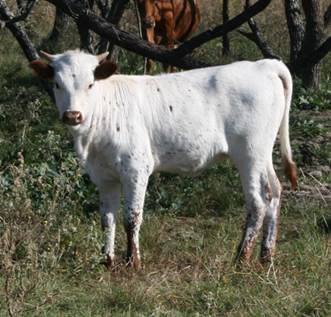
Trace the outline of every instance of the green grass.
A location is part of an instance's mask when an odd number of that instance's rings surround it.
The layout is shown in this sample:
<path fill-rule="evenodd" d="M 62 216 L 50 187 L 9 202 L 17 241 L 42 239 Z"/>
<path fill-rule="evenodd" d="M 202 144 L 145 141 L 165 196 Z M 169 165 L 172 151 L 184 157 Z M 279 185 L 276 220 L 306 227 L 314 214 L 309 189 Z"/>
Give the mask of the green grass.
<path fill-rule="evenodd" d="M 292 198 L 284 204 L 277 258 L 272 267 L 262 267 L 255 258 L 251 266 L 238 269 L 232 263 L 243 219 L 241 208 L 236 208 L 237 215 L 216 216 L 204 214 L 192 217 L 166 215 L 147 213 L 141 235 L 144 264 L 142 272 L 136 272 L 126 267 L 124 260 L 125 243 L 123 230 L 119 227 L 117 249 L 117 265 L 112 272 L 108 272 L 100 263 L 101 259 L 98 248 L 101 234 L 97 225 L 93 220 L 80 222 L 63 219 L 59 233 L 48 229 L 46 242 L 54 241 L 49 247 L 43 245 L 40 234 L 48 228 L 47 220 L 55 216 L 49 213 L 43 222 L 31 227 L 36 217 L 24 225 L 28 239 L 16 246 L 13 268 L 14 272 L 4 270 L 3 278 L 10 279 L 9 295 L 12 299 L 12 307 L 18 306 L 26 316 L 38 314 L 48 316 L 139 316 L 291 316 L 302 315 L 327 316 L 330 312 L 330 238 L 320 229 L 318 220 L 327 215 L 328 208 L 308 199 L 298 202 Z M 20 297 L 24 292 L 22 286 L 27 289 L 32 288 L 21 301 Z M 70 241 L 62 241 L 68 239 L 62 234 L 71 230 Z M 59 246 L 53 239 L 58 239 Z M 5 308 L 2 302 L 3 312 Z"/>
<path fill-rule="evenodd" d="M 251 266 L 235 267 L 233 261 L 244 223 L 244 202 L 237 171 L 230 162 L 214 166 L 195 178 L 158 174 L 151 178 L 146 198 L 144 222 L 141 233 L 143 268 L 139 273 L 125 266 L 126 240 L 120 212 L 118 219 L 116 243 L 116 265 L 112 271 L 106 271 L 101 253 L 103 238 L 98 215 L 98 196 L 96 190 L 78 164 L 69 134 L 59 122 L 56 108 L 45 93 L 39 81 L 33 77 L 18 47 L 9 45 L 11 39 L 7 32 L 2 32 L 0 40 L 7 45 L 0 46 L 0 293 L 0 316 L 215 316 L 331 316 L 331 244 L 330 227 L 331 175 L 329 167 L 331 163 L 330 95 L 331 87 L 328 75 L 330 57 L 323 64 L 323 84 L 320 90 L 305 91 L 296 81 L 291 117 L 291 136 L 294 155 L 299 167 L 299 191 L 290 193 L 288 183 L 282 176 L 277 145 L 275 152 L 275 163 L 284 187 L 277 254 L 272 266 L 263 266 L 258 262 L 259 244 L 255 249 Z M 142 71 L 141 58 L 136 58 L 133 54 L 120 51 L 121 72 L 136 73 Z M 259 55 L 252 45 L 241 41 L 239 35 L 233 35 L 234 56 L 255 58 Z M 216 40 L 197 52 L 197 56 L 211 62 L 218 62 L 220 46 Z M 39 33 L 37 41 L 42 43 L 42 37 Z M 278 43 L 286 43 L 281 38 L 277 38 Z M 286 52 L 286 46 L 278 48 Z"/>

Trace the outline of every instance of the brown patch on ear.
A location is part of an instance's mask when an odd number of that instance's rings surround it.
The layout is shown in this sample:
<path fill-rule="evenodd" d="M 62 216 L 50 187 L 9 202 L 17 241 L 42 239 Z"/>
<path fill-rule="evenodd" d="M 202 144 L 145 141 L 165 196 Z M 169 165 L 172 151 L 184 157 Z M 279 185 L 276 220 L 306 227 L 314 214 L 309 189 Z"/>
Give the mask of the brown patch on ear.
<path fill-rule="evenodd" d="M 114 74 L 117 68 L 117 65 L 114 63 L 110 61 L 106 60 L 97 66 L 94 72 L 95 81 L 96 80 L 100 80 L 105 79 Z"/>
<path fill-rule="evenodd" d="M 52 66 L 51 66 L 47 63 L 41 60 L 34 60 L 36 61 L 32 61 L 29 65 L 36 73 L 39 76 L 44 79 L 49 80 L 50 80 L 54 78 L 54 70 Z"/>

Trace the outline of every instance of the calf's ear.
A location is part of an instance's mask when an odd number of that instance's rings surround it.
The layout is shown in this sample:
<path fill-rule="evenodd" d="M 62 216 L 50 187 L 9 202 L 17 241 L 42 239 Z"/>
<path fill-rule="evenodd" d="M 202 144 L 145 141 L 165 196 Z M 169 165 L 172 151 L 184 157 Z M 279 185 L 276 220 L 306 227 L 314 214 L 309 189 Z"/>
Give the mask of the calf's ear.
<path fill-rule="evenodd" d="M 111 61 L 107 60 L 105 60 L 98 65 L 95 70 L 94 73 L 95 80 L 100 80 L 105 79 L 114 74 L 117 68 L 117 65 Z"/>
<path fill-rule="evenodd" d="M 54 70 L 52 66 L 51 66 L 47 63 L 41 60 L 34 60 L 36 61 L 32 61 L 29 65 L 35 72 L 37 75 L 44 79 L 49 80 L 53 79 L 54 77 Z"/>

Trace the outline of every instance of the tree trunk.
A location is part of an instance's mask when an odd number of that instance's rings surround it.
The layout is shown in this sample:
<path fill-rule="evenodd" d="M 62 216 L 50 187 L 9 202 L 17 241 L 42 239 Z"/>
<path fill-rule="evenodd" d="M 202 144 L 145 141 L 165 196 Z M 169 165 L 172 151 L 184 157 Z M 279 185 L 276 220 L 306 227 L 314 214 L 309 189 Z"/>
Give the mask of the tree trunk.
<path fill-rule="evenodd" d="M 304 27 L 303 20 L 300 8 L 299 1 L 297 0 L 284 0 L 286 17 L 290 38 L 290 64 L 294 64 L 299 56 L 301 49 L 304 36 Z"/>
<path fill-rule="evenodd" d="M 320 4 L 318 0 L 302 0 L 302 4 L 306 19 L 305 35 L 304 35 L 302 47 L 301 56 L 308 56 L 320 46 L 322 40 L 323 34 L 323 21 L 321 8 Z M 320 84 L 321 75 L 319 62 L 315 63 L 309 63 L 301 66 L 301 70 L 300 68 L 296 70 L 298 76 L 302 79 L 304 86 L 309 87 L 318 87 Z"/>
<path fill-rule="evenodd" d="M 310 56 L 319 56 L 319 54 L 314 54 L 322 48 L 323 30 L 323 19 L 320 4 L 318 0 L 302 0 L 302 7 L 305 18 L 305 27 L 303 21 L 303 16 L 301 12 L 298 0 L 285 0 L 285 7 L 288 26 L 290 35 L 291 45 L 290 66 L 292 73 L 301 79 L 304 86 L 308 88 L 319 87 L 321 77 L 320 72 L 320 65 L 319 65 L 321 58 L 310 58 Z M 320 56 L 324 56 L 322 53 Z"/>
<path fill-rule="evenodd" d="M 228 55 L 230 52 L 230 44 L 228 34 L 224 34 L 222 38 L 223 47 L 222 48 L 222 55 Z M 223 0 L 223 8 L 222 12 L 223 24 L 229 21 L 229 1 L 227 0 Z"/>
<path fill-rule="evenodd" d="M 80 49 L 88 52 L 94 55 L 95 51 L 95 50 L 93 46 L 93 38 L 88 27 L 83 19 L 79 18 L 76 21 L 77 29 L 79 34 L 80 40 Z M 78 2 L 80 2 L 82 6 L 82 10 L 86 12 L 93 11 L 94 0 L 81 0 Z"/>
<path fill-rule="evenodd" d="M 129 2 L 129 0 L 113 0 L 110 10 L 108 14 L 106 14 L 106 20 L 112 24 L 116 26 L 118 26 L 124 12 L 126 6 Z M 103 38 L 102 38 L 99 45 L 98 52 L 102 53 L 108 50 L 110 53 L 110 55 L 113 55 L 114 46 L 115 45 L 108 40 L 109 39 Z M 111 57 L 115 57 L 115 55 Z"/>
<path fill-rule="evenodd" d="M 90 33 L 89 29 L 86 25 L 83 20 L 79 19 L 76 21 L 77 29 L 79 34 L 80 40 L 80 49 L 88 52 L 93 54 L 94 53 L 94 49 L 92 45 L 92 37 Z"/>
<path fill-rule="evenodd" d="M 53 28 L 49 36 L 48 40 L 51 42 L 52 46 L 56 47 L 58 43 L 61 36 L 62 35 L 67 31 L 69 24 L 69 18 L 60 8 L 56 8 L 56 13 Z"/>

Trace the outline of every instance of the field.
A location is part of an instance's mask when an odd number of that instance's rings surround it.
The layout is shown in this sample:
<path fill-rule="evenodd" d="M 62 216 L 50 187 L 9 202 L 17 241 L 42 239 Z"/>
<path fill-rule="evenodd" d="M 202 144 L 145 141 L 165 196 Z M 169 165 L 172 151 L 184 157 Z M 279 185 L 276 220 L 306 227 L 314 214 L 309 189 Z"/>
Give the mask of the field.
<path fill-rule="evenodd" d="M 258 262 L 258 244 L 250 266 L 236 267 L 233 262 L 245 218 L 243 197 L 237 172 L 230 161 L 214 166 L 195 178 L 161 174 L 154 175 L 149 184 L 141 236 L 143 268 L 139 273 L 125 266 L 125 236 L 120 213 L 118 220 L 116 247 L 116 265 L 112 271 L 106 271 L 101 253 L 103 236 L 99 222 L 97 191 L 78 164 L 69 134 L 59 120 L 56 108 L 28 67 L 25 58 L 7 31 L 0 29 L 0 280 L 0 316 L 230 316 L 331 316 L 331 77 L 331 54 L 323 60 L 323 82 L 319 90 L 304 90 L 296 80 L 290 121 L 292 147 L 299 170 L 299 187 L 296 192 L 291 191 L 281 169 L 278 144 L 275 149 L 274 161 L 284 189 L 276 259 L 271 265 L 263 266 Z M 259 18 L 268 39 L 276 38 L 273 46 L 283 52 L 287 51 L 287 37 L 280 2 L 275 0 L 273 7 Z M 226 60 L 243 59 L 255 59 L 261 57 L 255 47 L 237 34 L 232 34 L 231 41 L 234 54 Z M 142 59 L 122 50 L 118 54 L 122 73 L 142 73 Z M 27 26 L 36 42 L 48 46 L 41 41 L 50 28 L 46 20 L 30 20 Z M 220 61 L 220 42 L 213 41 L 198 51 L 195 56 L 208 61 Z M 219 22 L 219 12 L 213 8 L 214 2 L 206 1 L 204 28 Z M 51 19 L 53 12 L 48 6 L 38 8 L 35 16 L 46 16 Z M 39 22 L 45 32 L 36 32 L 35 27 Z M 123 27 L 130 28 L 128 15 L 123 23 Z M 64 38 L 60 48 L 68 47 Z M 234 1 L 233 10 L 237 10 L 238 1 Z M 78 45 L 75 36 L 70 45 Z"/>

